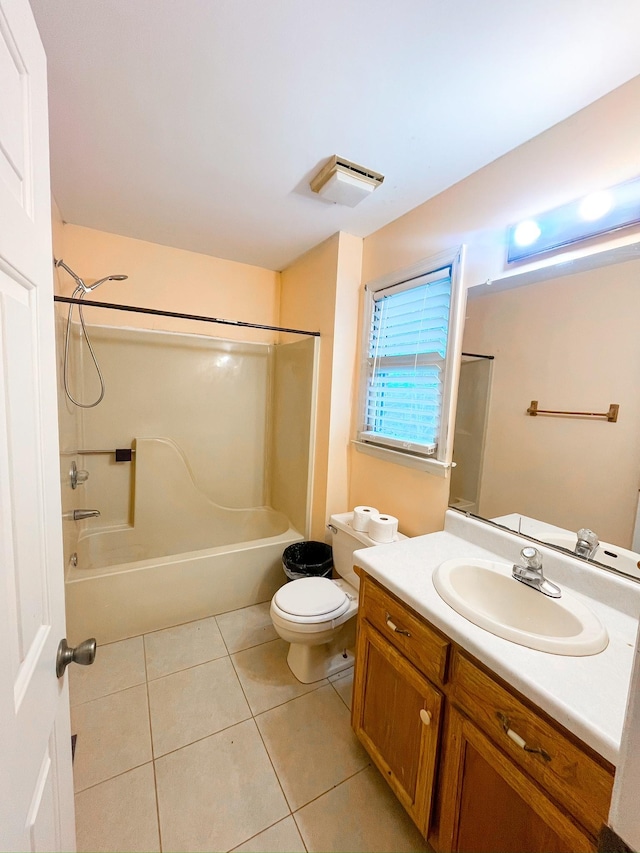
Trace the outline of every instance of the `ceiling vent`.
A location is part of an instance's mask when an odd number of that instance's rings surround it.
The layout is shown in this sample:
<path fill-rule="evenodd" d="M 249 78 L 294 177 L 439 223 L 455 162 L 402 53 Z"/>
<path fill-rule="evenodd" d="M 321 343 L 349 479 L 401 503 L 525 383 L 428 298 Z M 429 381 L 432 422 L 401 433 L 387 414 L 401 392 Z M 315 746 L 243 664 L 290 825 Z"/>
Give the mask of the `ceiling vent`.
<path fill-rule="evenodd" d="M 383 183 L 384 176 L 347 160 L 334 155 L 315 177 L 310 182 L 311 189 L 325 199 L 334 203 L 354 207 Z"/>

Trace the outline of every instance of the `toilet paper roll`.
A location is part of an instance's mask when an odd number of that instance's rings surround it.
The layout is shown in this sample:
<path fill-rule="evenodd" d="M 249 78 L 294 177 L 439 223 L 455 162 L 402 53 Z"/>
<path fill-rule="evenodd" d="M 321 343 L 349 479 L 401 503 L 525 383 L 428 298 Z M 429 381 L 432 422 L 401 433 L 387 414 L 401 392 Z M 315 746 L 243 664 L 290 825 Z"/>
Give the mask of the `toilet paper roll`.
<path fill-rule="evenodd" d="M 370 538 L 381 544 L 393 542 L 398 530 L 398 519 L 389 515 L 379 515 L 370 518 L 367 532 Z"/>
<path fill-rule="evenodd" d="M 379 513 L 375 507 L 361 505 L 354 508 L 352 524 L 353 529 L 360 532 L 367 532 L 369 521 L 373 518 L 378 517 Z"/>

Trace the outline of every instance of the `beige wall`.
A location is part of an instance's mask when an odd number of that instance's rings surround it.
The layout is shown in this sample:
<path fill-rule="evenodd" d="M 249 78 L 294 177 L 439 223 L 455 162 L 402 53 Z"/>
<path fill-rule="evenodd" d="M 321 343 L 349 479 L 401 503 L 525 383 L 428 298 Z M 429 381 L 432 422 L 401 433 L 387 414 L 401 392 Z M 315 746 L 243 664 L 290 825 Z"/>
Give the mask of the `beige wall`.
<path fill-rule="evenodd" d="M 283 326 L 320 331 L 317 407 L 315 437 L 311 537 L 320 541 L 326 538 L 326 524 L 331 513 L 348 511 L 349 477 L 348 467 L 352 393 L 356 380 L 356 330 L 358 318 L 362 239 L 339 232 L 307 253 L 282 272 L 280 321 Z"/>
<path fill-rule="evenodd" d="M 337 233 L 304 255 L 281 273 L 280 323 L 285 327 L 320 331 L 319 355 L 314 453 L 314 473 L 312 499 L 311 538 L 324 540 L 329 448 L 330 406 L 333 355 L 333 341 L 339 237 Z"/>
<path fill-rule="evenodd" d="M 130 278 L 125 282 L 106 282 L 88 298 L 104 301 L 269 325 L 277 325 L 279 310 L 279 273 L 254 266 L 234 262 L 65 223 L 62 236 L 62 247 L 58 249 L 65 262 L 88 283 L 110 274 L 126 274 Z M 103 308 L 85 311 L 89 322 L 203 334 L 256 342 L 271 342 L 274 338 L 273 333 L 147 315 L 108 311 Z M 74 287 L 73 279 L 65 272 L 58 271 L 62 295 L 70 295 Z"/>
<path fill-rule="evenodd" d="M 611 185 L 637 175 L 640 144 L 640 76 L 612 93 L 479 171 L 364 240 L 363 283 L 463 243 L 467 244 L 465 283 L 470 286 L 499 276 L 505 269 L 505 228 L 528 215 L 551 208 L 595 189 Z M 448 498 L 448 482 L 427 474 L 374 460 L 352 450 L 350 504 L 368 503 L 376 484 L 385 510 L 399 518 L 401 530 L 409 536 L 441 529 Z"/>
<path fill-rule="evenodd" d="M 489 518 L 516 512 L 575 531 L 585 526 L 596 531 L 600 539 L 630 548 L 640 479 L 640 395 L 638 391 L 638 372 L 640 365 L 640 294 L 640 261 L 633 261 L 500 292 L 488 292 L 470 301 L 463 348 L 495 356 L 479 514 Z M 538 400 L 539 408 L 566 411 L 607 411 L 611 402 L 621 405 L 618 423 L 575 418 L 529 417 L 525 413 L 532 399 Z"/>

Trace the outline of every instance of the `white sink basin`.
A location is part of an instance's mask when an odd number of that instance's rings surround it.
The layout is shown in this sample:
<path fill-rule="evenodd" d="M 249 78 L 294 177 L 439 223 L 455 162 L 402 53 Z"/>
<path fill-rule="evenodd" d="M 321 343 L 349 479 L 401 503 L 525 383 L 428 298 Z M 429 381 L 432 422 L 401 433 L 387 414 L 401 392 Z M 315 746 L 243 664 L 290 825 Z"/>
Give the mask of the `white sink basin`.
<path fill-rule="evenodd" d="M 446 560 L 433 573 L 433 583 L 441 598 L 457 612 L 473 623 L 498 636 L 524 646 L 553 654 L 583 656 L 596 654 L 604 650 L 609 642 L 606 630 L 594 613 L 563 589 L 561 598 L 553 599 L 511 577 L 512 564 L 472 558 Z"/>

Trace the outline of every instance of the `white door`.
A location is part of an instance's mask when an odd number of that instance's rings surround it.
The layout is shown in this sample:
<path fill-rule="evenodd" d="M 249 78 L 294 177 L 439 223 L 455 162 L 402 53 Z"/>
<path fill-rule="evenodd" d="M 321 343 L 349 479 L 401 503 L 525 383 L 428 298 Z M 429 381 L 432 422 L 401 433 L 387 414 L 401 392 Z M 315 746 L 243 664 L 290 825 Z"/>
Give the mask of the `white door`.
<path fill-rule="evenodd" d="M 0 0 L 0 849 L 4 851 L 58 851 L 75 849 L 73 799 L 67 678 L 56 679 L 55 661 L 58 644 L 65 634 L 62 543 L 56 395 L 46 75 L 46 60 L 28 0 Z"/>

